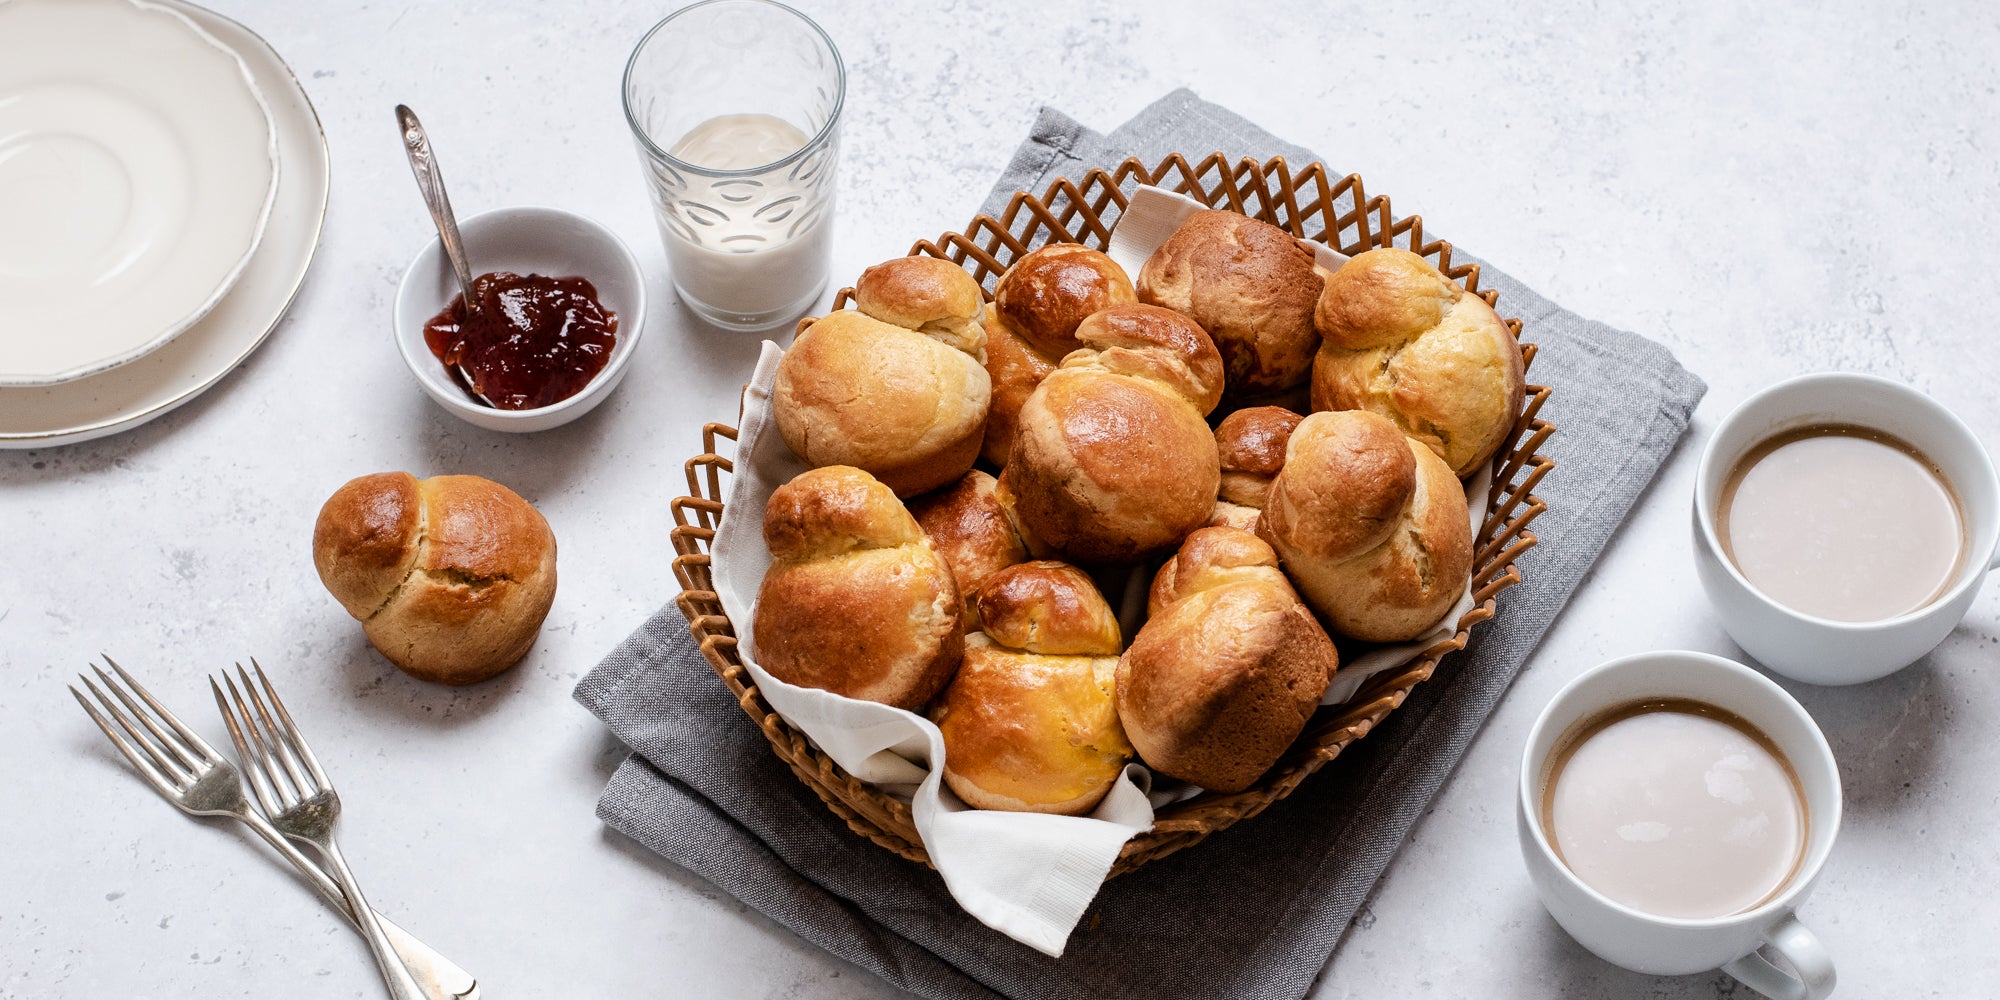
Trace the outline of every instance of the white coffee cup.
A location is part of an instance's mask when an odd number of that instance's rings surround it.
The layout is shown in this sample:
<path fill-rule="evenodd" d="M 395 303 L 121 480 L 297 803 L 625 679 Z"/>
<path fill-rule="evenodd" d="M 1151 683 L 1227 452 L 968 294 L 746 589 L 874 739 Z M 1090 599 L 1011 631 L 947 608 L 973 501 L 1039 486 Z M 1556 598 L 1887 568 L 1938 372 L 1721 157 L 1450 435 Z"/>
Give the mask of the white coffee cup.
<path fill-rule="evenodd" d="M 1823 735 L 1803 707 L 1767 677 L 1735 661 L 1700 652 L 1666 651 L 1627 656 L 1598 666 L 1571 681 L 1544 708 L 1529 735 L 1522 762 L 1517 815 L 1520 846 L 1529 873 L 1546 908 L 1571 936 L 1598 957 L 1627 969 L 1655 975 L 1682 975 L 1722 968 L 1743 983 L 1777 1000 L 1818 1000 L 1831 994 L 1836 979 L 1831 958 L 1821 941 L 1796 918 L 1795 911 L 1813 889 L 1842 821 L 1842 793 L 1835 760 Z M 1610 899 L 1583 882 L 1557 855 L 1542 824 L 1540 807 L 1551 754 L 1573 728 L 1610 710 L 1636 702 L 1683 698 L 1719 707 L 1761 730 L 1790 762 L 1801 784 L 1806 810 L 1806 841 L 1803 860 L 1788 882 L 1769 900 L 1741 913 L 1703 920 L 1651 915 Z M 1763 956 L 1761 948 L 1777 953 L 1798 975 L 1787 974 Z"/>
<path fill-rule="evenodd" d="M 1771 386 L 1742 403 L 1722 421 L 1704 449 L 1698 469 L 1693 508 L 1693 531 L 1698 575 L 1725 630 L 1753 659 L 1790 678 L 1816 684 L 1852 684 L 1878 679 L 1919 659 L 1942 641 L 1965 615 L 1988 571 L 2000 566 L 2000 485 L 1990 458 L 1973 432 L 1953 414 L 1919 390 L 1867 373 L 1806 374 Z M 1958 499 L 1969 543 L 1954 580 L 1942 596 L 1907 614 L 1874 622 L 1845 622 L 1816 617 L 1782 605 L 1754 587 L 1726 555 L 1715 524 L 1723 487 L 1735 466 L 1759 444 L 1784 431 L 1820 424 L 1853 424 L 1885 432 L 1911 444 L 1935 464 Z"/>

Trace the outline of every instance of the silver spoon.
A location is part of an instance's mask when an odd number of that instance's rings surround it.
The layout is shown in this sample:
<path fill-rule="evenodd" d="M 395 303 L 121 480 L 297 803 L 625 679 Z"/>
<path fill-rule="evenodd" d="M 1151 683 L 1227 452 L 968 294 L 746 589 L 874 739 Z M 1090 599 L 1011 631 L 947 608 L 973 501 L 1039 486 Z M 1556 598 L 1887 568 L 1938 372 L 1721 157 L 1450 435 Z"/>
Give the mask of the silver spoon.
<path fill-rule="evenodd" d="M 398 104 L 396 113 L 410 165 L 440 238 L 442 246 L 460 287 L 468 318 L 477 311 L 473 275 L 465 254 L 460 234 L 429 139 L 416 115 L 408 106 Z M 473 380 L 462 364 L 454 364 L 452 368 L 462 389 L 489 407 L 495 405 L 474 387 Z"/>

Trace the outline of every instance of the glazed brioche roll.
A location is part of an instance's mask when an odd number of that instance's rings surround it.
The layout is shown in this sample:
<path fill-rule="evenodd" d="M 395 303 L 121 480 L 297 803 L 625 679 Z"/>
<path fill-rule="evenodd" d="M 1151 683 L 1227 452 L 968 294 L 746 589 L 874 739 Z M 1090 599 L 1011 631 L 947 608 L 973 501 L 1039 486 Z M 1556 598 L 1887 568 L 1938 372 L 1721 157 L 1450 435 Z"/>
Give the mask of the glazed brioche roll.
<path fill-rule="evenodd" d="M 960 267 L 947 260 L 925 256 L 911 256 L 891 260 L 866 269 L 855 284 L 855 304 L 861 312 L 876 319 L 923 334 L 983 361 L 986 338 L 982 321 L 984 313 L 983 297 L 978 283 Z"/>
<path fill-rule="evenodd" d="M 1406 436 L 1388 419 L 1366 411 L 1338 411 L 1308 415 L 1292 433 L 1283 466 L 1271 484 L 1257 533 L 1275 548 L 1304 598 L 1336 632 L 1366 641 L 1406 641 L 1424 634 L 1456 604 L 1468 585 L 1473 549 L 1469 508 L 1463 488 L 1453 471 L 1430 448 Z"/>
<path fill-rule="evenodd" d="M 1313 254 L 1285 229 L 1231 211 L 1203 210 L 1190 215 L 1144 263 L 1137 278 L 1136 291 L 1140 301 L 1170 308 L 1194 319 L 1210 335 L 1224 359 L 1229 392 L 1233 397 L 1266 395 L 1304 384 L 1309 378 L 1319 339 L 1312 317 L 1324 283 Z"/>
<path fill-rule="evenodd" d="M 1270 482 L 1283 465 L 1286 446 L 1291 434 L 1303 417 L 1294 412 L 1275 405 L 1237 410 L 1223 419 L 1214 430 L 1220 465 L 1220 482 L 1216 512 L 1210 523 L 1254 532 L 1257 517 L 1265 502 Z"/>
<path fill-rule="evenodd" d="M 913 710 L 929 701 L 958 668 L 963 648 L 957 588 L 949 566 L 891 490 L 861 469 L 837 466 L 806 471 L 773 492 L 764 514 L 764 534 L 773 560 L 759 591 L 753 626 L 758 662 L 784 682 Z"/>
<path fill-rule="evenodd" d="M 1021 410 L 1012 457 L 1002 471 L 998 490 L 1035 553 L 1085 563 L 1128 562 L 1172 545 L 1208 520 L 1214 510 L 1220 472 L 1214 437 L 1203 418 L 1219 401 L 1223 381 L 1221 359 L 1206 334 L 1189 319 L 1157 306 L 1125 305 L 1095 313 L 1077 327 L 1078 348 L 1031 394 Z"/>
<path fill-rule="evenodd" d="M 1004 568 L 1030 560 L 1027 545 L 1013 522 L 1011 512 L 999 501 L 996 478 L 975 469 L 949 488 L 932 492 L 910 502 L 907 508 L 950 565 L 962 600 L 965 632 L 979 631 L 976 595 L 987 580 Z"/>
<path fill-rule="evenodd" d="M 1120 266 L 1103 253 L 1074 243 L 1054 243 L 1030 252 L 1015 262 L 998 281 L 988 322 L 986 364 L 993 384 L 993 400 L 982 449 L 983 458 L 997 467 L 1004 466 L 1010 453 L 1019 411 L 1036 386 L 1071 352 L 1082 346 L 1074 334 L 1084 319 L 1105 308 L 1138 301 L 1131 281 Z"/>
<path fill-rule="evenodd" d="M 473 684 L 508 669 L 531 649 L 553 601 L 556 585 L 556 541 L 545 519 L 534 507 L 505 487 L 477 476 L 455 475 L 419 480 L 405 472 L 361 476 L 342 486 L 323 506 L 313 532 L 313 561 L 324 586 L 362 626 L 371 644 L 398 668 L 419 679 L 455 685 Z"/>
<path fill-rule="evenodd" d="M 1119 716 L 1142 761 L 1157 771 L 1217 792 L 1242 791 L 1262 776 L 1298 736 L 1316 708 L 1339 662 L 1336 647 L 1287 581 L 1270 546 L 1249 533 L 1226 527 L 1208 527 L 1192 533 L 1156 576 L 1149 599 L 1149 618 L 1120 661 L 1116 682 Z"/>
<path fill-rule="evenodd" d="M 963 331 L 929 335 L 850 309 L 821 318 L 804 329 L 778 365 L 771 404 L 782 438 L 801 459 L 814 467 L 844 465 L 866 470 L 901 496 L 913 496 L 960 479 L 977 458 L 990 398 L 990 381 L 974 347 L 959 346 Z"/>
<path fill-rule="evenodd" d="M 1523 404 L 1525 385 L 1520 348 L 1510 331 L 1482 297 L 1468 293 L 1417 254 L 1402 249 L 1380 248 L 1355 256 L 1329 278 L 1315 308 L 1314 323 L 1323 340 L 1313 367 L 1311 406 L 1315 410 L 1366 410 L 1392 419 L 1404 433 L 1428 446 L 1459 476 L 1469 475 L 1487 461 L 1505 440 Z"/>
<path fill-rule="evenodd" d="M 931 712 L 946 745 L 943 780 L 963 801 L 977 808 L 1076 815 L 1091 811 L 1119 777 L 1132 752 L 1119 721 L 1114 690 L 1122 637 L 1111 609 L 1085 573 L 1061 562 L 1041 561 L 1012 566 L 994 574 L 976 594 L 983 630 L 967 638 L 963 664 Z"/>

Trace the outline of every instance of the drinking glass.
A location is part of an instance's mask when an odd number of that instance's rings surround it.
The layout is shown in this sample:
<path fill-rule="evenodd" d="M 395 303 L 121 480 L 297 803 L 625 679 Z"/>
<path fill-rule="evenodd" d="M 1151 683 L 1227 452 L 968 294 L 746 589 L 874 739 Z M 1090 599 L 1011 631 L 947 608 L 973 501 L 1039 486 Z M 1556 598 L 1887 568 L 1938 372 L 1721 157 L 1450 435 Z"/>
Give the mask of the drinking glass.
<path fill-rule="evenodd" d="M 735 330 L 769 329 L 804 314 L 827 287 L 845 73 L 838 51 L 824 31 L 805 15 L 772 0 L 706 0 L 670 14 L 640 39 L 623 78 L 623 105 L 644 166 L 674 285 L 689 307 L 712 324 Z M 736 116 L 770 116 L 797 130 L 805 144 L 769 162 L 737 163 L 727 169 L 690 162 L 678 145 L 700 126 Z"/>

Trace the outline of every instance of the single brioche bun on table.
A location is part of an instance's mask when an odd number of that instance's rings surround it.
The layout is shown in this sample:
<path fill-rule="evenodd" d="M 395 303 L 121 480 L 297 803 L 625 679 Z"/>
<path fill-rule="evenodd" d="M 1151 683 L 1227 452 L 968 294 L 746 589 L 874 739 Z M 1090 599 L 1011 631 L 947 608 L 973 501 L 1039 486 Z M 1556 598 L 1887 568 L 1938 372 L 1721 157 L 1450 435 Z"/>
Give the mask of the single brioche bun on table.
<path fill-rule="evenodd" d="M 423 680 L 456 685 L 474 684 L 508 669 L 532 648 L 556 591 L 556 540 L 545 519 L 534 507 L 505 487 L 477 476 L 451 475 L 419 480 L 406 472 L 360 476 L 339 488 L 321 509 L 313 533 L 313 561 L 324 586 L 362 626 L 371 644 L 401 670 Z"/>
<path fill-rule="evenodd" d="M 1339 663 L 1336 647 L 1284 577 L 1272 548 L 1252 534 L 1228 527 L 1207 527 L 1194 532 L 1157 574 L 1149 599 L 1149 618 L 1120 660 L 1116 683 L 1119 716 L 1141 759 L 1155 770 L 1219 793 L 1241 791 L 1255 783 L 1303 731 Z"/>
<path fill-rule="evenodd" d="M 1308 602 L 1335 632 L 1366 641 L 1393 642 L 1415 639 L 1440 621 L 1465 592 L 1474 555 L 1469 506 L 1460 480 L 1433 450 L 1407 436 L 1387 418 L 1362 410 L 1310 414 L 1291 433 L 1284 465 L 1271 484 L 1257 532 L 1278 552 L 1289 575 Z"/>
<path fill-rule="evenodd" d="M 804 472 L 774 491 L 764 513 L 764 535 L 773 560 L 760 586 L 753 627 L 757 661 L 770 674 L 789 683 L 913 710 L 927 703 L 956 671 L 963 651 L 959 597 L 950 566 L 890 489 L 861 469 L 832 465 Z"/>
<path fill-rule="evenodd" d="M 1076 329 L 1081 346 L 1036 388 L 1022 408 L 1012 454 L 1000 477 L 999 492 L 1035 552 L 1090 564 L 1133 561 L 1174 544 L 1213 516 L 1220 473 L 1214 436 L 1204 419 L 1221 398 L 1222 360 L 1204 331 L 1184 316 L 1157 306 L 1124 304 L 1093 314 Z"/>
<path fill-rule="evenodd" d="M 1195 320 L 1213 339 L 1224 360 L 1231 397 L 1266 395 L 1306 383 L 1320 339 L 1312 319 L 1324 283 L 1313 253 L 1283 228 L 1234 212 L 1210 209 L 1192 213 L 1143 264 L 1135 286 L 1140 301 L 1170 308 Z"/>
<path fill-rule="evenodd" d="M 1008 461 L 1019 411 L 1036 386 L 1071 352 L 1081 347 L 1074 333 L 1083 320 L 1104 308 L 1138 302 L 1131 280 L 1120 266 L 1104 253 L 1073 243 L 1051 243 L 1020 257 L 998 280 L 988 322 L 986 365 L 992 379 L 993 401 L 982 448 L 982 457 L 998 468 Z"/>
<path fill-rule="evenodd" d="M 867 269 L 855 291 L 861 310 L 841 310 L 807 324 L 780 362 L 773 387 L 772 408 L 781 436 L 794 452 L 811 467 L 846 465 L 863 469 L 905 498 L 957 481 L 970 469 L 979 452 L 991 397 L 991 381 L 981 361 L 984 349 L 979 287 L 962 269 L 931 257 L 901 258 Z"/>
<path fill-rule="evenodd" d="M 1315 327 L 1323 338 L 1313 369 L 1311 405 L 1314 410 L 1367 410 L 1393 420 L 1404 433 L 1431 448 L 1462 478 L 1480 468 L 1502 446 L 1522 407 L 1525 393 L 1524 367 L 1518 342 L 1484 298 L 1468 293 L 1416 253 L 1396 248 L 1378 248 L 1355 256 L 1328 278 L 1315 308 Z"/>
<path fill-rule="evenodd" d="M 976 808 L 1077 815 L 1091 811 L 1118 779 L 1133 752 L 1118 719 L 1114 689 L 1122 636 L 1113 612 L 1086 573 L 1062 562 L 1036 561 L 1009 567 L 993 575 L 976 594 L 983 630 L 968 637 L 963 664 L 930 713 L 945 741 L 944 782 L 966 803 Z"/>

